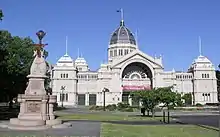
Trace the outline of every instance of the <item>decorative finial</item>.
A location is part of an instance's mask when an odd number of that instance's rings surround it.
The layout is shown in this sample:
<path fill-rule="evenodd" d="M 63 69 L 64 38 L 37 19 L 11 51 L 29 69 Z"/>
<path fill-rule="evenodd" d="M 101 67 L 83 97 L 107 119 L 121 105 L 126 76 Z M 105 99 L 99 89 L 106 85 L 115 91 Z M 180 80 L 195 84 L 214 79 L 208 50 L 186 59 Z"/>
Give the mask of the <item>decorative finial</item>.
<path fill-rule="evenodd" d="M 79 57 L 79 47 L 78 49 L 78 59 Z"/>
<path fill-rule="evenodd" d="M 154 55 L 155 60 L 157 57 L 156 52 Z"/>
<path fill-rule="evenodd" d="M 199 55 L 202 56 L 202 43 L 200 35 L 199 38 Z"/>
<path fill-rule="evenodd" d="M 66 50 L 65 54 L 67 57 L 68 53 L 68 37 L 66 35 Z"/>
<path fill-rule="evenodd" d="M 136 28 L 136 34 L 135 32 L 136 40 L 136 45 L 138 49 L 138 30 Z"/>

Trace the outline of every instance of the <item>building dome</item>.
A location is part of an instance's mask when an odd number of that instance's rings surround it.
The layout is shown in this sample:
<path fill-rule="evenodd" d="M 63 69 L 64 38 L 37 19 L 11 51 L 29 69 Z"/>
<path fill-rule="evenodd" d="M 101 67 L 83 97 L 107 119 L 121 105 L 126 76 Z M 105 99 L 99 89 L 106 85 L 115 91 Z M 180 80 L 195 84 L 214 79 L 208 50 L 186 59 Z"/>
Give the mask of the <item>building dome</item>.
<path fill-rule="evenodd" d="M 117 43 L 124 44 L 131 44 L 136 45 L 136 42 L 134 37 L 131 31 L 126 27 L 125 28 L 124 21 L 121 21 L 120 23 L 120 27 L 114 31 L 112 35 L 111 34 L 110 45 L 115 44 L 119 44 Z"/>
<path fill-rule="evenodd" d="M 87 64 L 86 60 L 82 57 L 78 57 L 75 61 L 76 64 Z"/>
<path fill-rule="evenodd" d="M 61 57 L 58 61 L 58 63 L 72 63 L 73 61 L 71 57 L 69 55 L 65 54 L 65 55 Z"/>
<path fill-rule="evenodd" d="M 211 62 L 207 57 L 200 55 L 201 56 L 197 56 L 199 57 L 195 59 L 193 63 L 207 64 L 213 64 Z"/>

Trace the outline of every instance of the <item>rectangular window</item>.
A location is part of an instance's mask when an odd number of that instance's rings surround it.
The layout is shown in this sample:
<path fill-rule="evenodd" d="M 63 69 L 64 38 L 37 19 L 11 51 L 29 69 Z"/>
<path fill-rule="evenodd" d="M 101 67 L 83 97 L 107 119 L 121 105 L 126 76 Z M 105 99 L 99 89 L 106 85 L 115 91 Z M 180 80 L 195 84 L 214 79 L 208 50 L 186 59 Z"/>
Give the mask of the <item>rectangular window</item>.
<path fill-rule="evenodd" d="M 114 50 L 114 56 L 117 56 L 117 50 Z"/>
<path fill-rule="evenodd" d="M 207 78 L 209 78 L 209 74 L 207 74 Z"/>
<path fill-rule="evenodd" d="M 64 101 L 64 94 L 62 92 L 60 95 L 60 100 L 61 102 Z"/>
<path fill-rule="evenodd" d="M 66 92 L 65 97 L 65 101 L 68 101 L 68 94 Z"/>
<path fill-rule="evenodd" d="M 113 55 L 113 51 L 110 51 L 110 57 L 114 56 Z"/>
<path fill-rule="evenodd" d="M 60 101 L 63 102 L 69 101 L 68 100 L 68 94 L 66 93 L 61 93 L 60 96 Z"/>
<path fill-rule="evenodd" d="M 128 49 L 125 49 L 124 51 L 124 55 L 127 55 L 128 53 Z"/>

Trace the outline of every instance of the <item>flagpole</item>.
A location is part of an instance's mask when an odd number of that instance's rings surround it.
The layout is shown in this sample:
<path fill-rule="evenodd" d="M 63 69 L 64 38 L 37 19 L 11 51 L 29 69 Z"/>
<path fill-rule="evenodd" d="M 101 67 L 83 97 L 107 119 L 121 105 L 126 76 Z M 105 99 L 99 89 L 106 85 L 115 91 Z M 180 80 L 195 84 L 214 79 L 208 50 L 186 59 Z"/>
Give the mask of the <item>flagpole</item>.
<path fill-rule="evenodd" d="M 124 21 L 124 13 L 122 12 L 124 12 L 122 8 L 121 9 L 121 20 Z"/>

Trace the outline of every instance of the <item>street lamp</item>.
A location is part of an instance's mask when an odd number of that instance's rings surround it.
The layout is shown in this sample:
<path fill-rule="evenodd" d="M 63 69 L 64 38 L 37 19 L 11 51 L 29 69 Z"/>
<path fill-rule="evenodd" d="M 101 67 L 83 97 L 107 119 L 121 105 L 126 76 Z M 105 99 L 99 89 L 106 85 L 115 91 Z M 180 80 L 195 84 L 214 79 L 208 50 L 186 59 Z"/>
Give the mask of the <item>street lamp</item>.
<path fill-rule="evenodd" d="M 66 86 L 61 86 L 61 107 L 63 108 L 64 95 L 65 87 Z"/>
<path fill-rule="evenodd" d="M 46 34 L 47 33 L 42 30 L 41 30 L 36 33 L 36 34 L 39 40 L 39 44 L 34 44 L 36 47 L 38 57 L 44 56 L 42 55 L 41 54 L 41 50 L 47 45 L 49 44 L 44 44 L 43 45 L 42 40 Z"/>
<path fill-rule="evenodd" d="M 103 93 L 103 111 L 105 111 L 106 110 L 105 105 L 105 93 L 110 91 L 108 90 L 110 89 L 105 88 L 104 87 L 102 91 Z"/>

